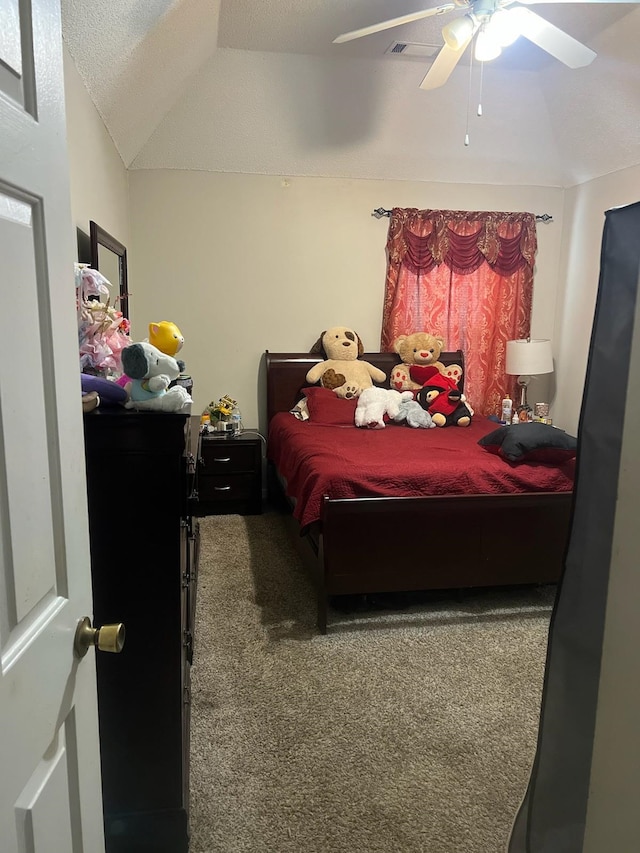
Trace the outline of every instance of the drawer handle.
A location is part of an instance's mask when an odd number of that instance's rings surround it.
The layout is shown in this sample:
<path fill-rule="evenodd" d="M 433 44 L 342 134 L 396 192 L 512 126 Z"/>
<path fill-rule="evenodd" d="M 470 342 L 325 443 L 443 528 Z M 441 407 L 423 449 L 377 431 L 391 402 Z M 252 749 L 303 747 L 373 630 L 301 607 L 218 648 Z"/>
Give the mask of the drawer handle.
<path fill-rule="evenodd" d="M 215 486 L 214 489 L 216 491 L 227 491 L 231 489 L 231 485 L 227 485 L 225 486 Z"/>
<path fill-rule="evenodd" d="M 215 460 L 217 462 L 227 463 L 231 461 L 231 457 L 216 457 Z"/>

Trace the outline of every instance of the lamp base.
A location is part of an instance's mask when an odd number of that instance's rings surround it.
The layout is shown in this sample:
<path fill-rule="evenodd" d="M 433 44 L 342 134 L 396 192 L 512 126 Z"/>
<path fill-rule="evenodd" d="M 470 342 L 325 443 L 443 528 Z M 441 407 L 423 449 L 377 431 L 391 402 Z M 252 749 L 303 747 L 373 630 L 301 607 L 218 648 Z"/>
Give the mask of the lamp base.
<path fill-rule="evenodd" d="M 527 387 L 532 377 L 529 375 L 519 375 L 517 381 L 517 382 L 521 389 L 520 407 L 524 407 L 528 408 L 527 397 Z"/>

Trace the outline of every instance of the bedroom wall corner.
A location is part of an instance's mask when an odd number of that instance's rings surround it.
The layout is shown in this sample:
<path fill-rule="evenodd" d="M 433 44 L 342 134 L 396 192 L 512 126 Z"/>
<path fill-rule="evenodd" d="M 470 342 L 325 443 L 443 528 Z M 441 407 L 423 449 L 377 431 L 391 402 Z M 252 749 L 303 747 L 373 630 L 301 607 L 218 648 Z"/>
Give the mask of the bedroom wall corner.
<path fill-rule="evenodd" d="M 566 189 L 558 292 L 558 304 L 556 308 L 556 326 L 554 334 L 555 380 L 556 388 L 552 413 L 555 424 L 575 435 L 578 427 L 590 338 L 599 279 L 600 257 L 605 211 L 613 207 L 634 203 L 640 199 L 640 164 Z"/>
<path fill-rule="evenodd" d="M 67 136 L 69 159 L 71 198 L 75 245 L 77 227 L 88 235 L 90 219 L 94 221 L 130 249 L 129 200 L 129 181 L 128 172 L 90 96 L 70 54 L 65 44 L 63 48 Z"/>

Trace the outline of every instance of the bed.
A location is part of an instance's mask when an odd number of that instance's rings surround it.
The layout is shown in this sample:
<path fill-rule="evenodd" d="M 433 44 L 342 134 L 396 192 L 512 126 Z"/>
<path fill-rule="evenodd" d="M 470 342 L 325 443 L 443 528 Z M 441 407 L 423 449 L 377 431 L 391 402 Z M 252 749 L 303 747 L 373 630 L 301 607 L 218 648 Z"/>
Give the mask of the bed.
<path fill-rule="evenodd" d="M 303 396 L 306 373 L 321 357 L 303 353 L 265 352 L 268 432 L 267 450 L 269 494 L 285 498 L 298 540 L 304 549 L 317 589 L 317 618 L 319 631 L 326 634 L 329 597 L 338 595 L 555 583 L 560 579 L 569 527 L 575 462 L 510 464 L 477 444 L 478 439 L 496 429 L 497 423 L 476 416 L 467 428 L 413 429 L 404 424 L 391 424 L 382 430 L 363 430 L 350 425 L 297 420 L 290 411 Z M 400 358 L 394 353 L 366 353 L 362 358 L 389 374 Z M 441 353 L 441 362 L 464 365 L 462 351 Z"/>

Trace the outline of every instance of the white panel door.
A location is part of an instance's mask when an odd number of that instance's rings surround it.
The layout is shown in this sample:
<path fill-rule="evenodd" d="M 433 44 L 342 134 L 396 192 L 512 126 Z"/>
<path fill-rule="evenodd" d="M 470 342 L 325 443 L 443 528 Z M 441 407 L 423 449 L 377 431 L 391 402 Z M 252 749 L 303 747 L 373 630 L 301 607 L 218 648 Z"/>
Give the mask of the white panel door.
<path fill-rule="evenodd" d="M 73 653 L 76 624 L 92 612 L 82 423 L 73 266 L 74 256 L 66 144 L 59 1 L 55 0 L 0 0 L 0 849 L 5 853 L 100 853 L 104 850 L 98 739 L 94 652 L 80 659 Z"/>

